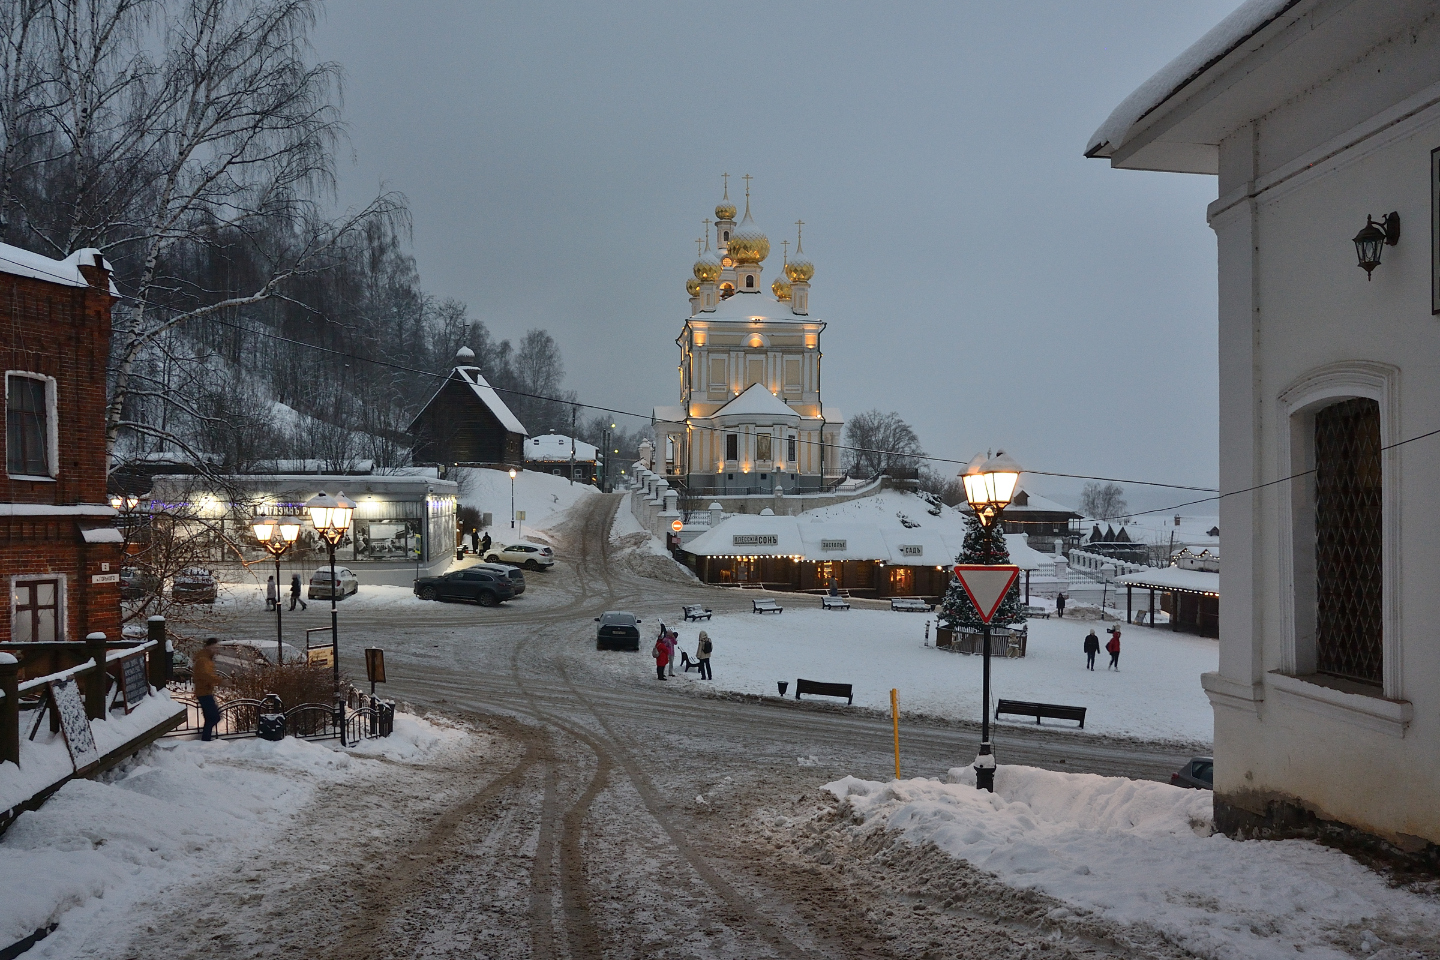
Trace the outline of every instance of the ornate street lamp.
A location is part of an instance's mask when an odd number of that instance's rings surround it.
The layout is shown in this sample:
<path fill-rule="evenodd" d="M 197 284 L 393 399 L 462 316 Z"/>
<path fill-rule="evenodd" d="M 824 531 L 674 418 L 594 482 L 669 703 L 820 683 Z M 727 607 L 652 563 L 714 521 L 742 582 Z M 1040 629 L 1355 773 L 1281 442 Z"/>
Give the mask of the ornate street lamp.
<path fill-rule="evenodd" d="M 281 577 L 280 558 L 298 539 L 301 524 L 298 518 L 291 517 L 277 518 L 258 516 L 252 522 L 252 529 L 257 540 L 271 555 L 275 564 L 277 638 L 277 664 L 283 664 L 283 644 L 281 598 Z"/>
<path fill-rule="evenodd" d="M 1379 265 L 1384 245 L 1397 245 L 1400 233 L 1400 219 L 1397 212 L 1392 212 L 1379 221 L 1374 221 L 1367 213 L 1367 224 L 1353 239 L 1357 255 L 1358 265 L 1367 272 L 1367 281 L 1371 279 L 1372 270 Z"/>
<path fill-rule="evenodd" d="M 511 496 L 511 511 L 510 526 L 513 532 L 515 526 L 515 513 L 514 490 L 514 482 L 517 475 L 516 469 L 512 467 L 508 471 L 511 482 L 510 486 Z"/>
<path fill-rule="evenodd" d="M 955 571 L 983 623 L 982 743 L 975 764 L 977 788 L 993 792 L 996 763 L 990 738 L 991 619 L 1018 575 L 1018 567 L 1011 565 L 957 565 Z M 968 465 L 962 477 L 967 499 L 983 527 L 989 528 L 1002 518 L 1003 511 L 1011 502 L 1021 471 L 1020 465 L 1003 451 L 991 458 L 979 455 Z"/>
<path fill-rule="evenodd" d="M 339 687 L 337 585 L 335 558 L 335 549 L 342 541 L 350 529 L 355 503 L 342 493 L 332 497 L 322 492 L 309 500 L 305 505 L 310 514 L 312 523 L 316 531 L 326 543 L 330 568 L 331 617 L 332 625 L 332 662 L 335 688 L 338 695 Z"/>

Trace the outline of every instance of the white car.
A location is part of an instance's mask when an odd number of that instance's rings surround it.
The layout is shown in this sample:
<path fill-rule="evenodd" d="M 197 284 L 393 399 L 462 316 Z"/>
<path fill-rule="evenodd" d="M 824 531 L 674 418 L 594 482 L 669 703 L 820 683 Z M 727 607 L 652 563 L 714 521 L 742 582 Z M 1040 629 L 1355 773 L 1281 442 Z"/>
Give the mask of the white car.
<path fill-rule="evenodd" d="M 493 544 L 483 560 L 490 563 L 501 563 L 524 567 L 531 570 L 549 569 L 555 562 L 552 547 L 525 541 L 508 545 Z"/>
<path fill-rule="evenodd" d="M 331 568 L 327 565 L 316 570 L 309 581 L 308 600 L 331 599 L 342 600 L 358 591 L 358 577 L 349 569 L 340 565 L 335 568 L 335 580 L 338 585 L 338 591 L 331 585 Z"/>

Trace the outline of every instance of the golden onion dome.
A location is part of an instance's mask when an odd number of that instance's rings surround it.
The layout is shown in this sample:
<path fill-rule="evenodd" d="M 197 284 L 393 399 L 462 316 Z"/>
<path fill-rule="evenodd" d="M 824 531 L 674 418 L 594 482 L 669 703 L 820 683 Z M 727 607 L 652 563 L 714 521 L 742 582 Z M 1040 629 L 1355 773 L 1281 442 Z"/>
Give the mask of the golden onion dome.
<path fill-rule="evenodd" d="M 726 252 L 737 264 L 754 265 L 763 262 L 770 252 L 768 237 L 760 230 L 751 217 L 748 202 L 744 218 L 731 236 L 730 242 Z"/>
<path fill-rule="evenodd" d="M 694 264 L 693 271 L 695 279 L 700 282 L 717 282 L 723 269 L 721 262 L 707 249 Z"/>
<path fill-rule="evenodd" d="M 807 282 L 813 277 L 814 269 L 813 263 L 807 259 L 801 251 L 797 251 L 796 257 L 788 261 L 783 269 L 791 283 L 803 281 Z"/>
<path fill-rule="evenodd" d="M 687 279 L 685 285 L 688 294 L 692 297 L 698 296 L 700 291 L 700 281 L 692 277 Z"/>
<path fill-rule="evenodd" d="M 792 294 L 792 289 L 790 281 L 783 275 L 776 277 L 771 286 L 772 292 L 778 301 L 790 301 Z"/>
<path fill-rule="evenodd" d="M 727 198 L 718 203 L 715 209 L 715 213 L 717 220 L 724 221 L 733 221 L 737 211 L 736 205 Z"/>

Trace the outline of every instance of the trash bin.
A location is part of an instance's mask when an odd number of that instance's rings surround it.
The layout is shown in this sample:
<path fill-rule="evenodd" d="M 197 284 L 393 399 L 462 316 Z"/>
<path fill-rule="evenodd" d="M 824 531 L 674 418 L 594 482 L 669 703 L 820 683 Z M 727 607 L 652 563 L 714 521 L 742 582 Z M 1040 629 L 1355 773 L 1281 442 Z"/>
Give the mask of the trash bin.
<path fill-rule="evenodd" d="M 784 697 L 788 688 L 788 681 L 778 681 L 777 685 L 780 697 Z"/>
<path fill-rule="evenodd" d="M 284 739 L 286 730 L 286 719 L 283 713 L 260 714 L 257 730 L 257 736 L 261 739 L 272 741 L 280 741 Z"/>

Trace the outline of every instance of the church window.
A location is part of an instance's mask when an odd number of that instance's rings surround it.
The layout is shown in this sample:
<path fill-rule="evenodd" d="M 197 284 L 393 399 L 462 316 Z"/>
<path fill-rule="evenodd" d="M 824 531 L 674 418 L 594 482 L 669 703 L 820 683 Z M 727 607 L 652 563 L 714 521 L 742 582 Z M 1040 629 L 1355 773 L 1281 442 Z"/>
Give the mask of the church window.
<path fill-rule="evenodd" d="M 723 239 L 727 244 L 730 237 L 728 230 L 723 232 Z"/>
<path fill-rule="evenodd" d="M 739 438 L 737 434 L 729 432 L 726 436 L 726 459 L 732 461 L 738 460 L 738 454 Z"/>
<path fill-rule="evenodd" d="M 797 457 L 797 441 L 795 437 L 790 437 L 787 441 L 787 460 L 793 465 Z"/>
<path fill-rule="evenodd" d="M 755 284 L 754 281 L 755 279 L 753 275 L 747 275 L 745 285 L 748 288 L 753 288 Z"/>
<path fill-rule="evenodd" d="M 1376 685 L 1383 682 L 1382 592 L 1383 586 L 1380 405 L 1373 399 L 1358 398 L 1331 404 L 1315 414 L 1315 481 L 1316 671 Z"/>
<path fill-rule="evenodd" d="M 772 436 L 767 433 L 757 434 L 756 441 L 756 459 L 762 461 L 770 461 L 772 458 Z"/>

